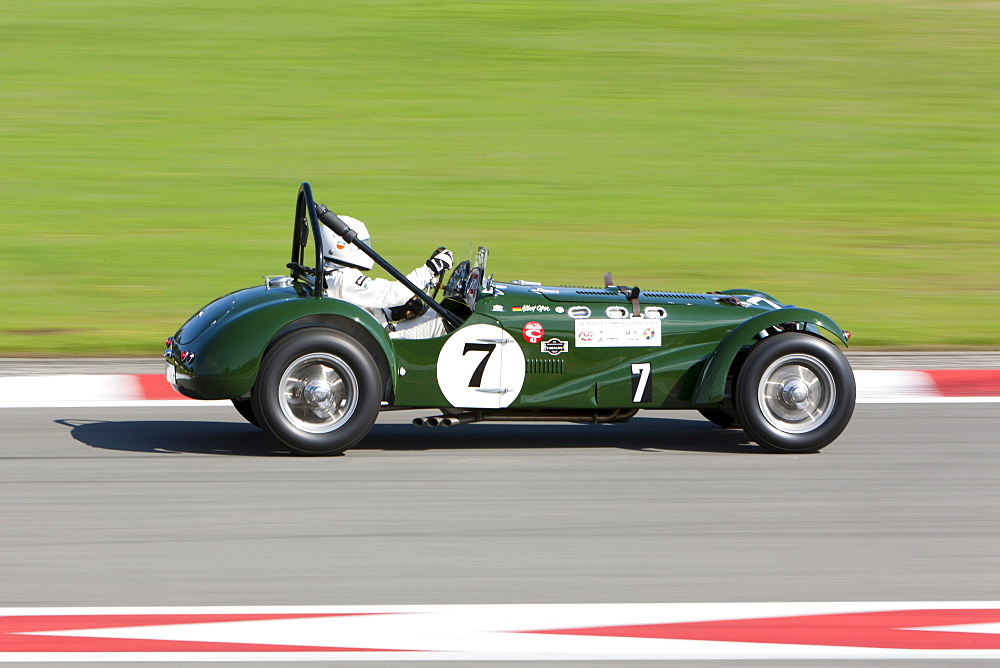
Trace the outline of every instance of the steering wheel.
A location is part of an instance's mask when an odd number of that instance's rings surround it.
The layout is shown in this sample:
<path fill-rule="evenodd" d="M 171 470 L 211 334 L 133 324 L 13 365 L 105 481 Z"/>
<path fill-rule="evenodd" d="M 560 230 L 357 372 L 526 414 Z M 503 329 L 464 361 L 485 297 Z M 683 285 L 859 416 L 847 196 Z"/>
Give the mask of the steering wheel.
<path fill-rule="evenodd" d="M 470 271 L 471 263 L 467 260 L 458 263 L 452 273 L 452 274 L 444 288 L 446 296 L 463 298 L 466 289 L 466 285 Z"/>
<path fill-rule="evenodd" d="M 469 308 L 474 310 L 478 300 L 482 277 L 482 267 L 472 267 L 470 261 L 466 260 L 457 265 L 444 289 L 446 295 L 464 301 Z"/>

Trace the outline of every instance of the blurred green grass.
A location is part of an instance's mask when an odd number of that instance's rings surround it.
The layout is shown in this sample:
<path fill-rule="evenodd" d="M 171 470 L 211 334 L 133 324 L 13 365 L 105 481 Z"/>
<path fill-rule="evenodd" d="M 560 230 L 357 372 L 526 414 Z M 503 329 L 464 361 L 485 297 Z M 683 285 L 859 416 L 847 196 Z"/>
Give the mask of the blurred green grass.
<path fill-rule="evenodd" d="M 456 2 L 426 1 L 240 2 L 0 1 L 0 275 L 3 279 L 0 354 L 158 354 L 163 340 L 206 301 L 285 270 L 296 187 L 308 179 L 321 202 L 368 223 L 380 251 L 406 271 L 441 243 L 463 251 L 471 241 L 490 245 L 496 277 L 598 285 L 604 272 L 647 289 L 698 290 L 752 287 L 833 316 L 863 346 L 998 346 L 1000 306 L 1000 2 L 826 0 L 772 2 L 619 0 Z"/>

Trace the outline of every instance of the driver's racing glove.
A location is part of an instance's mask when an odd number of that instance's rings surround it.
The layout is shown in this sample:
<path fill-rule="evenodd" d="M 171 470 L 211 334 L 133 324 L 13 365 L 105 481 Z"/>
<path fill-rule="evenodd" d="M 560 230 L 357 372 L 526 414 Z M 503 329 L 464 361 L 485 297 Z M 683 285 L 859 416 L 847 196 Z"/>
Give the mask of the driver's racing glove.
<path fill-rule="evenodd" d="M 390 315 L 389 319 L 393 321 L 413 319 L 425 313 L 429 308 L 427 303 L 417 297 L 413 297 L 403 305 L 395 307 L 389 309 Z"/>
<path fill-rule="evenodd" d="M 426 265 L 435 274 L 440 273 L 452 267 L 454 262 L 452 252 L 446 248 L 440 247 L 434 251 L 430 259 L 427 260 Z"/>

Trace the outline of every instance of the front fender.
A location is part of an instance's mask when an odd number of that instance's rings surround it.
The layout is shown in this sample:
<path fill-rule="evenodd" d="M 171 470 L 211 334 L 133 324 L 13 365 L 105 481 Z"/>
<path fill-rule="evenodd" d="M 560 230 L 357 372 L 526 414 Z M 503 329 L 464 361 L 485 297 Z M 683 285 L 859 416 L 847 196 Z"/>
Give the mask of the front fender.
<path fill-rule="evenodd" d="M 325 297 L 320 299 L 308 298 L 295 298 L 265 302 L 241 310 L 235 309 L 223 322 L 219 322 L 186 347 L 195 353 L 194 361 L 185 374 L 179 367 L 177 382 L 191 396 L 202 399 L 224 399 L 244 396 L 253 388 L 262 358 L 274 340 L 293 330 L 313 326 L 337 326 L 338 321 L 359 333 L 368 335 L 372 341 L 362 341 L 376 359 L 379 349 L 384 356 L 389 378 L 395 381 L 397 368 L 394 348 L 385 330 L 367 311 L 347 302 Z"/>
<path fill-rule="evenodd" d="M 847 347 L 848 341 L 842 330 L 832 319 L 818 312 L 800 308 L 783 308 L 760 314 L 744 322 L 731 331 L 719 344 L 702 371 L 693 398 L 693 405 L 717 405 L 724 399 L 726 382 L 729 371 L 740 349 L 752 340 L 756 334 L 772 326 L 790 322 L 811 324 L 828 331 Z"/>

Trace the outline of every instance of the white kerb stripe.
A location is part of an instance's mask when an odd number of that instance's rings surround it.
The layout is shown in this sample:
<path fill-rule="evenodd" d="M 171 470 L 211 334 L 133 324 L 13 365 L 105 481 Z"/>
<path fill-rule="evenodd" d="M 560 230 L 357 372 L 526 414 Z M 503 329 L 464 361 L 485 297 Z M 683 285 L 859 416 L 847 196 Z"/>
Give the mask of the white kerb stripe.
<path fill-rule="evenodd" d="M 57 403 L 63 405 L 79 402 L 102 402 L 140 400 L 144 397 L 141 386 L 134 376 L 125 374 L 112 375 L 65 374 L 67 375 L 15 376 L 0 377 L 0 404 L 29 406 L 41 403 Z"/>
<path fill-rule="evenodd" d="M 931 376 L 921 371 L 903 370 L 856 370 L 854 373 L 857 385 L 857 399 L 859 403 L 890 403 L 897 400 L 909 400 L 938 397 L 942 396 Z"/>

